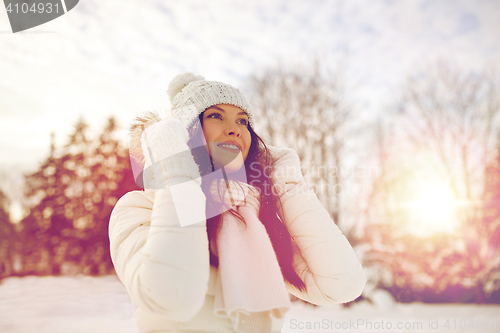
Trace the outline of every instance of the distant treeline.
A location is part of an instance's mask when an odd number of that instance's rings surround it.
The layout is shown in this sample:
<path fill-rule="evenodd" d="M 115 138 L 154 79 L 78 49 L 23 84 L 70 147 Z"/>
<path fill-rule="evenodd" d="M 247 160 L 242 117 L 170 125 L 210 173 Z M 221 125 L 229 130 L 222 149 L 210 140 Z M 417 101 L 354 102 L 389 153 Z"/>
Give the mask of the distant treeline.
<path fill-rule="evenodd" d="M 66 145 L 62 147 L 55 147 L 54 133 L 49 156 L 34 173 L 25 175 L 25 195 L 30 207 L 29 214 L 17 224 L 10 223 L 5 204 L 7 200 L 5 193 L 0 193 L 0 279 L 9 276 L 74 274 L 99 275 L 114 272 L 109 251 L 108 228 L 110 214 L 117 200 L 125 193 L 137 188 L 132 177 L 128 149 L 113 137 L 117 127 L 114 118 L 110 118 L 101 134 L 94 138 L 87 138 L 87 125 L 82 119 L 78 121 Z"/>

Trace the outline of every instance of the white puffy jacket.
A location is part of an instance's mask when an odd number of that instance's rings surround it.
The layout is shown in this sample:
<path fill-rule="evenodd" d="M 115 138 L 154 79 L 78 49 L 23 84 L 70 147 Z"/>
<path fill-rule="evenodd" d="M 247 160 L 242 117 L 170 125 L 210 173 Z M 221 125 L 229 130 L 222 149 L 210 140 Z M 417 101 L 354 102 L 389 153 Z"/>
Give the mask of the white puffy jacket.
<path fill-rule="evenodd" d="M 205 221 L 186 227 L 179 226 L 170 190 L 166 188 L 161 190 L 132 191 L 124 195 L 117 203 L 112 213 L 109 226 L 111 254 L 117 275 L 124 285 L 136 309 L 136 320 L 140 332 L 215 332 L 219 333 L 234 332 L 230 319 L 216 317 L 213 312 L 217 269 L 209 264 L 209 250 Z M 314 304 L 323 305 L 352 301 L 362 293 L 366 280 L 362 267 L 348 241 L 326 211 L 312 190 L 308 190 L 304 183 L 294 185 L 302 190 L 288 192 L 281 197 L 286 225 L 294 239 L 294 268 L 306 285 L 307 291 L 301 292 L 293 286 L 286 283 L 289 292 L 297 297 Z M 280 332 L 283 321 L 273 323 L 273 331 Z"/>

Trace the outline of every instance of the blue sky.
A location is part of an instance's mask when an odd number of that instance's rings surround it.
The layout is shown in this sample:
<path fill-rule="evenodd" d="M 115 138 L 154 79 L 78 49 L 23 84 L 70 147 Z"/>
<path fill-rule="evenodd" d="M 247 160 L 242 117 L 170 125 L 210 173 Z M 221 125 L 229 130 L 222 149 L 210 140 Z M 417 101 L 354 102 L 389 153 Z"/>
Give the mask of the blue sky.
<path fill-rule="evenodd" d="M 188 70 L 212 79 L 241 86 L 250 74 L 281 59 L 295 60 L 304 59 L 318 51 L 333 59 L 343 50 L 349 50 L 349 78 L 356 87 L 354 96 L 367 115 L 381 115 L 397 94 L 398 85 L 410 71 L 427 59 L 443 56 L 455 59 L 465 67 L 478 68 L 500 62 L 500 1 L 494 0 L 370 0 L 329 1 L 267 0 L 245 1 L 169 1 L 149 0 L 124 2 L 115 0 L 82 0 L 74 9 L 62 17 L 22 33 L 12 34 L 5 10 L 0 8 L 0 158 L 0 168 L 33 168 L 48 154 L 50 133 L 55 131 L 58 144 L 63 144 L 77 119 L 82 115 L 96 132 L 103 127 L 108 116 L 115 115 L 124 128 L 138 112 L 146 110 L 165 110 L 169 106 L 166 91 L 170 79 L 179 73 Z M 126 140 L 124 129 L 120 137 Z"/>

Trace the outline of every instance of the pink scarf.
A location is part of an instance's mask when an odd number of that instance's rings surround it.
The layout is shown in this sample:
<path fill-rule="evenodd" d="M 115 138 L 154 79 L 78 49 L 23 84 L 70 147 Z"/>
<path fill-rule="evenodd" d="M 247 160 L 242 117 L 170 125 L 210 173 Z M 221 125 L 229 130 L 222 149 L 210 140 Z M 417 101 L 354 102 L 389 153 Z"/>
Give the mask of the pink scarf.
<path fill-rule="evenodd" d="M 291 304 L 284 280 L 271 242 L 264 226 L 258 217 L 260 205 L 258 189 L 245 183 L 237 184 L 233 181 L 229 181 L 229 190 L 221 180 L 221 196 L 227 205 L 237 210 L 244 218 L 246 225 L 228 211 L 222 213 L 222 223 L 217 239 L 217 251 L 219 259 L 219 264 L 214 311 L 215 315 L 231 319 L 236 332 L 253 333 L 266 333 L 272 331 L 272 318 L 281 319 L 288 310 Z M 215 182 L 211 187 L 212 197 L 216 200 L 220 199 Z"/>

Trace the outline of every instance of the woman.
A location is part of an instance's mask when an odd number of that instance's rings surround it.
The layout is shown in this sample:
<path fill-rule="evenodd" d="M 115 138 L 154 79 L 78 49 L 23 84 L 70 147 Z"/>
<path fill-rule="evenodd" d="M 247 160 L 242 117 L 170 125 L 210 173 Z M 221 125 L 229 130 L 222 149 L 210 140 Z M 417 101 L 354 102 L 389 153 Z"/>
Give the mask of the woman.
<path fill-rule="evenodd" d="M 170 114 L 164 121 L 151 114 L 142 118 L 133 126 L 131 151 L 135 160 L 145 165 L 138 182 L 142 182 L 146 190 L 129 192 L 118 201 L 111 215 L 109 230 L 112 259 L 118 276 L 126 288 L 136 309 L 136 319 L 140 332 L 280 332 L 283 322 L 283 317 L 290 306 L 289 293 L 313 304 L 322 305 L 352 301 L 360 295 L 366 281 L 362 268 L 350 245 L 312 191 L 308 189 L 301 174 L 299 157 L 293 150 L 267 146 L 253 130 L 254 114 L 245 96 L 237 89 L 224 83 L 206 80 L 202 77 L 187 73 L 176 77 L 168 87 L 172 106 Z"/>

